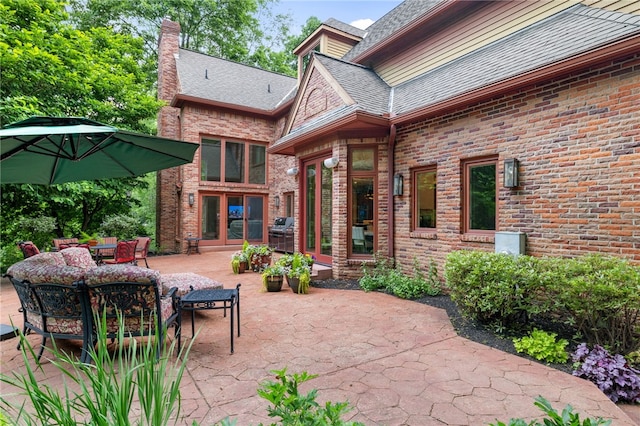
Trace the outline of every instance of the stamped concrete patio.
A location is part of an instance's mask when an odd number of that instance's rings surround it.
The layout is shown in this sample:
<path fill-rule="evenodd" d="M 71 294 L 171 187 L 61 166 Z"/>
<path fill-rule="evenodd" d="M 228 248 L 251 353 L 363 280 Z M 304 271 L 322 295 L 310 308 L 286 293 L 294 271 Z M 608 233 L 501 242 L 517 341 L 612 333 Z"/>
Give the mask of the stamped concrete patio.
<path fill-rule="evenodd" d="M 354 408 L 346 417 L 371 425 L 478 425 L 516 417 L 528 419 L 539 418 L 543 415 L 533 404 L 535 396 L 542 395 L 559 411 L 570 403 L 582 416 L 613 418 L 613 426 L 634 425 L 640 421 L 638 406 L 616 406 L 591 383 L 537 363 L 490 348 L 457 336 L 444 310 L 378 293 L 311 288 L 309 295 L 296 295 L 285 286 L 280 293 L 262 293 L 260 275 L 255 273 L 232 275 L 230 265 L 230 252 L 205 251 L 200 255 L 176 255 L 149 258 L 150 267 L 165 273 L 191 271 L 219 280 L 229 289 L 241 282 L 241 336 L 235 340 L 235 354 L 229 353 L 229 323 L 219 310 L 196 313 L 196 329 L 201 329 L 188 358 L 188 369 L 181 383 L 182 405 L 180 424 L 212 425 L 228 416 L 240 425 L 268 424 L 267 402 L 257 396 L 256 390 L 262 381 L 275 379 L 269 371 L 286 367 L 290 373 L 306 371 L 319 376 L 302 386 L 304 390 L 319 389 L 319 401 L 348 401 Z M 0 322 L 21 325 L 17 296 L 7 279 L 3 279 L 0 291 Z M 24 369 L 14 338 L 0 343 L 2 373 Z M 58 385 L 63 379 L 46 359 L 43 363 L 47 383 Z M 65 343 L 63 348 L 79 350 L 79 344 Z M 189 341 L 190 327 L 186 326 L 183 336 Z M 1 393 L 6 396 L 11 390 L 2 384 Z M 36 345 L 40 338 L 31 335 L 30 341 Z"/>

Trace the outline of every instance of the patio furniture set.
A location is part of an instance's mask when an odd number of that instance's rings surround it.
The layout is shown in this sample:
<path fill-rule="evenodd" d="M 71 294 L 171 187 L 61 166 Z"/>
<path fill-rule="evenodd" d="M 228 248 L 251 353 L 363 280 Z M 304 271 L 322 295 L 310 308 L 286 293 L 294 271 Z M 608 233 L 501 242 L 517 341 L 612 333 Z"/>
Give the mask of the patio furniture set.
<path fill-rule="evenodd" d="M 239 285 L 233 289 L 223 289 L 222 283 L 194 273 L 161 274 L 155 270 L 128 264 L 98 265 L 88 250 L 80 247 L 72 247 L 55 252 L 46 252 L 33 255 L 9 267 L 6 276 L 10 279 L 19 297 L 24 321 L 23 334 L 33 332 L 43 337 L 37 359 L 43 354 L 47 338 L 82 340 L 81 362 L 90 362 L 89 350 L 96 342 L 96 328 L 95 319 L 106 315 L 107 325 L 107 337 L 113 339 L 118 337 L 120 321 L 118 315 L 122 316 L 125 336 L 132 337 L 158 333 L 158 354 L 166 338 L 162 331 L 174 326 L 175 336 L 180 344 L 182 311 L 192 311 L 192 336 L 194 329 L 194 311 L 204 309 L 224 309 L 224 316 L 228 307 L 231 311 L 231 352 L 233 352 L 234 308 L 236 309 L 238 337 L 240 333 Z"/>

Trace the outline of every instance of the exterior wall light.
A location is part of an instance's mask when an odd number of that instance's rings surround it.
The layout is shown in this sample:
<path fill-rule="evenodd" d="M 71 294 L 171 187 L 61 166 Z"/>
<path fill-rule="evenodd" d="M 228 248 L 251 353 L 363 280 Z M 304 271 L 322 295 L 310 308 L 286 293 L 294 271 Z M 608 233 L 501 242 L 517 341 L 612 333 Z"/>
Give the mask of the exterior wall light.
<path fill-rule="evenodd" d="M 297 175 L 299 171 L 297 167 L 295 167 L 287 170 L 286 173 L 289 176 L 295 176 Z"/>
<path fill-rule="evenodd" d="M 403 175 L 401 174 L 396 174 L 394 175 L 393 186 L 393 195 L 396 196 L 402 196 L 403 194 Z"/>
<path fill-rule="evenodd" d="M 274 198 L 274 204 L 276 209 L 278 209 L 280 206 L 280 198 L 277 194 Z"/>
<path fill-rule="evenodd" d="M 339 161 L 340 160 L 336 157 L 331 157 L 324 160 L 324 166 L 330 169 L 334 168 L 338 165 Z"/>
<path fill-rule="evenodd" d="M 516 158 L 504 159 L 504 177 L 503 186 L 506 188 L 513 188 L 518 187 L 519 183 L 518 178 L 518 174 L 519 162 Z"/>
<path fill-rule="evenodd" d="M 193 206 L 195 202 L 195 197 L 194 193 L 189 193 L 188 196 L 188 200 L 189 206 Z"/>

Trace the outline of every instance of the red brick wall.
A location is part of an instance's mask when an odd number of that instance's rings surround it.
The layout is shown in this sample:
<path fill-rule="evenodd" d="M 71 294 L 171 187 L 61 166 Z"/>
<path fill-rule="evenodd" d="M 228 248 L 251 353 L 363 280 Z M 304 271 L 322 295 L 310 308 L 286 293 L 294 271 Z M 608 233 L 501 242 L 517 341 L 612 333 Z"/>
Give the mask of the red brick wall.
<path fill-rule="evenodd" d="M 292 128 L 295 128 L 312 119 L 316 116 L 345 104 L 339 94 L 329 85 L 324 77 L 315 69 L 312 72 L 302 98 L 296 110 Z"/>
<path fill-rule="evenodd" d="M 461 159 L 487 155 L 499 155 L 499 201 L 498 226 L 500 231 L 521 231 L 527 234 L 526 253 L 531 255 L 573 256 L 596 252 L 614 255 L 640 262 L 640 55 L 538 85 L 444 116 L 398 128 L 396 151 L 396 171 L 404 175 L 405 196 L 395 198 L 395 256 L 409 271 L 414 256 L 418 256 L 423 266 L 427 268 L 430 259 L 437 260 L 441 272 L 446 254 L 453 250 L 464 249 L 494 250 L 493 237 L 472 238 L 461 234 Z M 437 233 L 430 239 L 410 234 L 411 168 L 437 164 Z M 520 188 L 502 189 L 503 160 L 512 156 L 520 160 Z"/>

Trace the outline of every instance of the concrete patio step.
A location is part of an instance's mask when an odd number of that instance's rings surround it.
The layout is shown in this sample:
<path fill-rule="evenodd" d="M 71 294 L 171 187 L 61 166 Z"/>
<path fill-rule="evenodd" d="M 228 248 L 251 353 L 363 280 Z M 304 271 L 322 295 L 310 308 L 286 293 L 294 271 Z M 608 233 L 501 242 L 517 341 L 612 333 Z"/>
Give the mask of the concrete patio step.
<path fill-rule="evenodd" d="M 319 281 L 333 278 L 332 277 L 332 268 L 329 266 L 314 264 L 312 269 L 311 280 L 314 281 Z"/>

